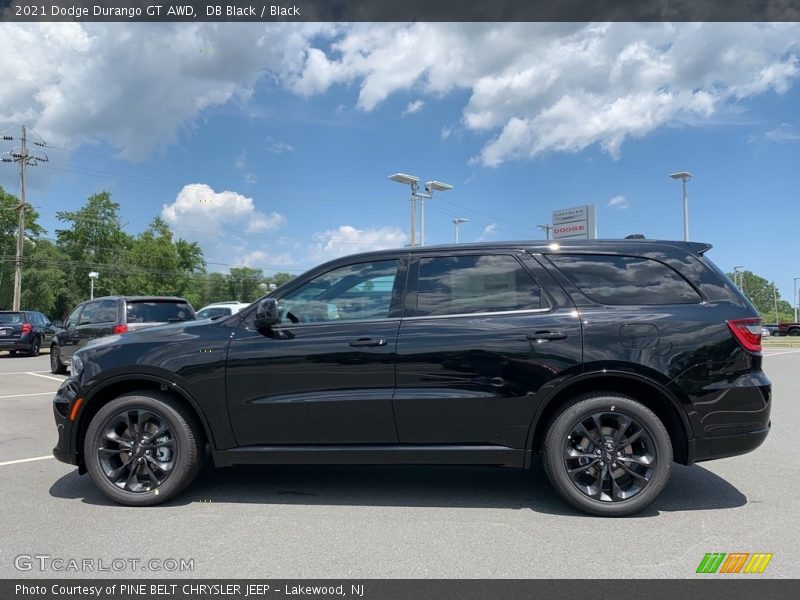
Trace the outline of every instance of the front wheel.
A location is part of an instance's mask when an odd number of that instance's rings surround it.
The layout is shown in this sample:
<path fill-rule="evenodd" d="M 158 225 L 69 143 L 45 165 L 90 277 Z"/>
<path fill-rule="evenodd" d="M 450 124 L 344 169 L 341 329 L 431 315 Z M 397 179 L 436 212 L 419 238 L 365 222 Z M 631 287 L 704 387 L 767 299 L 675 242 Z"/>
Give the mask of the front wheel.
<path fill-rule="evenodd" d="M 800 328 L 797 328 L 789 330 L 788 335 L 791 336 L 800 336 Z"/>
<path fill-rule="evenodd" d="M 199 471 L 203 451 L 202 434 L 193 415 L 176 399 L 164 393 L 147 390 L 123 395 L 102 407 L 89 423 L 84 442 L 84 460 L 88 471 L 96 485 L 111 499 L 121 504 L 132 506 L 150 506 L 170 500 L 191 483 Z"/>
<path fill-rule="evenodd" d="M 543 464 L 548 477 L 558 494 L 567 502 L 580 511 L 599 516 L 626 516 L 641 511 L 657 497 L 669 480 L 673 458 L 671 441 L 664 425 L 654 413 L 634 399 L 614 393 L 593 393 L 576 397 L 556 416 L 547 433 L 543 448 Z"/>

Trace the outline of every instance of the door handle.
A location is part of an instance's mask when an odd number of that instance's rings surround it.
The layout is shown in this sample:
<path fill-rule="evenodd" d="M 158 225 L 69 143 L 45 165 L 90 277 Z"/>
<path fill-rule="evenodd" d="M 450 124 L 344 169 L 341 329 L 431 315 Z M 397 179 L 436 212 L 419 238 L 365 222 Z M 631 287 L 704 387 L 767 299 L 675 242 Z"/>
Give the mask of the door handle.
<path fill-rule="evenodd" d="M 527 339 L 538 343 L 542 343 L 553 340 L 562 340 L 567 338 L 567 334 L 563 332 L 557 331 L 539 331 L 532 334 L 527 334 Z"/>
<path fill-rule="evenodd" d="M 349 342 L 349 346 L 354 347 L 374 347 L 385 346 L 387 342 L 384 338 L 361 338 Z"/>

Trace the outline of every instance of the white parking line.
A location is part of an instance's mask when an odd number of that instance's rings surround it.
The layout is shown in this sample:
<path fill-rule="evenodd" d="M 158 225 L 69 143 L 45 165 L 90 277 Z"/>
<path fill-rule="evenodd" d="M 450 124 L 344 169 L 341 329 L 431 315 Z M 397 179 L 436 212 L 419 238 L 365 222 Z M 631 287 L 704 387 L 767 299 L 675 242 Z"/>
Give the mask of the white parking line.
<path fill-rule="evenodd" d="M 61 382 L 65 380 L 62 378 L 55 377 L 48 375 L 39 374 L 35 372 L 25 372 L 26 374 L 38 377 L 52 380 Z"/>
<path fill-rule="evenodd" d="M 55 457 L 51 455 L 47 456 L 43 456 L 16 460 L 3 462 L 0 462 L 0 466 L 5 466 L 10 465 L 30 462 L 51 459 Z"/>
<path fill-rule="evenodd" d="M 776 352 L 770 353 L 766 353 L 765 356 L 776 356 L 780 355 L 796 353 L 800 353 L 800 350 L 790 350 L 786 351 Z"/>
<path fill-rule="evenodd" d="M 0 396 L 0 399 L 5 399 L 25 397 L 32 396 L 41 396 L 45 395 L 52 396 L 57 392 L 52 391 L 50 392 L 30 393 L 24 394 L 8 395 L 4 395 Z"/>
<path fill-rule="evenodd" d="M 0 372 L 0 376 L 11 375 L 23 375 L 21 374 L 29 375 L 34 374 L 32 375 L 37 375 L 41 373 L 45 373 L 49 374 L 51 372 L 49 371 L 43 371 L 37 372 L 23 371 L 25 372 L 19 371 L 21 372 Z"/>

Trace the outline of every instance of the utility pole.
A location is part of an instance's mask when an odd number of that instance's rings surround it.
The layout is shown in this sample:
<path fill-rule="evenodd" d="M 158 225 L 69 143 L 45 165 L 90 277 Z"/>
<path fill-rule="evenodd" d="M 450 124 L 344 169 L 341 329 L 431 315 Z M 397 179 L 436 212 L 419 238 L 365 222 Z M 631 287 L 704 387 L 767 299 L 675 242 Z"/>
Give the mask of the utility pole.
<path fill-rule="evenodd" d="M 546 236 L 546 240 L 550 240 L 550 233 L 553 228 L 553 226 L 548 224 L 541 224 L 536 226 L 536 227 L 541 229 L 545 232 Z"/>
<path fill-rule="evenodd" d="M 3 153 L 2 162 L 19 162 L 19 171 L 20 202 L 17 208 L 19 212 L 18 219 L 18 229 L 15 264 L 15 271 L 12 310 L 20 310 L 21 296 L 22 265 L 23 259 L 25 223 L 25 211 L 27 207 L 25 194 L 26 170 L 28 165 L 36 166 L 39 161 L 46 162 L 48 158 L 28 155 L 27 144 L 27 134 L 25 125 L 21 125 L 20 149 L 18 153 L 13 150 L 9 153 Z M 3 140 L 13 140 L 13 137 L 4 135 Z M 44 142 L 39 143 L 33 142 L 39 146 L 45 146 Z"/>

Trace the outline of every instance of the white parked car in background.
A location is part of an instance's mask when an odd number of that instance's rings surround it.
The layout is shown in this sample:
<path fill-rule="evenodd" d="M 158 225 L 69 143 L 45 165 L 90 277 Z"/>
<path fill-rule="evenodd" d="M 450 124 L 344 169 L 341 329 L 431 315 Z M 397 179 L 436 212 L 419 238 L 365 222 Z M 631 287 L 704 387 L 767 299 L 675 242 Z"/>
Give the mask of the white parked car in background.
<path fill-rule="evenodd" d="M 249 305 L 250 304 L 234 301 L 228 301 L 224 302 L 219 302 L 210 304 L 197 311 L 196 316 L 197 320 L 223 316 L 228 316 L 237 313 Z"/>

